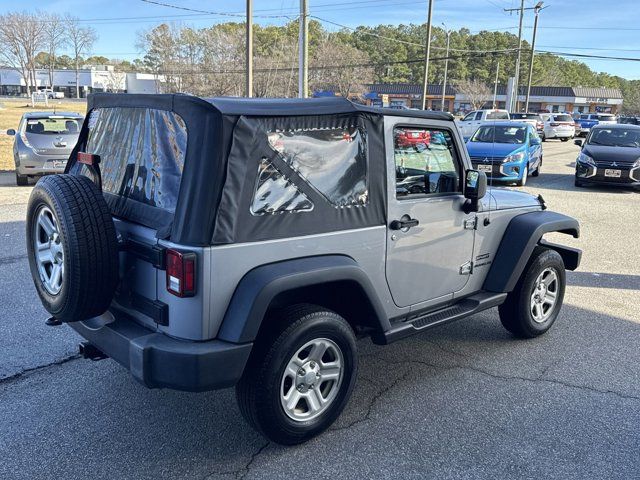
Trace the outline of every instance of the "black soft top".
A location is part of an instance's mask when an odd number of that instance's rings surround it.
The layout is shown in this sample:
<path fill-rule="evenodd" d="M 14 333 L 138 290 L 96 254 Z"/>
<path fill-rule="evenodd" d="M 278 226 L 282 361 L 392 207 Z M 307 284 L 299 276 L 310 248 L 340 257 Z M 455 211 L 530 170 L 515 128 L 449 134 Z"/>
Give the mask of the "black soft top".
<path fill-rule="evenodd" d="M 173 212 L 142 204 L 129 198 L 118 198 L 110 204 L 112 214 L 156 229 L 159 237 L 183 244 L 199 245 L 220 244 L 318 233 L 385 224 L 385 159 L 383 119 L 386 115 L 452 122 L 454 117 L 447 113 L 406 109 L 373 108 L 357 104 L 341 97 L 305 99 L 254 99 L 225 97 L 205 99 L 183 94 L 119 94 L 99 93 L 88 96 L 88 111 L 101 108 L 147 108 L 176 112 L 185 123 L 188 133 L 186 153 L 177 203 Z M 265 131 L 327 128 L 334 126 L 359 126 L 365 132 L 368 149 L 369 202 L 367 206 L 356 208 L 333 208 L 318 198 L 312 214 L 251 216 L 247 204 L 253 194 L 260 159 L 269 158 L 286 168 L 266 141 Z M 66 171 L 76 172 L 77 153 L 86 145 L 91 117 L 87 114 L 77 146 L 72 153 Z M 305 188 L 304 182 L 298 181 L 299 188 Z M 297 175 L 290 170 L 290 177 Z"/>

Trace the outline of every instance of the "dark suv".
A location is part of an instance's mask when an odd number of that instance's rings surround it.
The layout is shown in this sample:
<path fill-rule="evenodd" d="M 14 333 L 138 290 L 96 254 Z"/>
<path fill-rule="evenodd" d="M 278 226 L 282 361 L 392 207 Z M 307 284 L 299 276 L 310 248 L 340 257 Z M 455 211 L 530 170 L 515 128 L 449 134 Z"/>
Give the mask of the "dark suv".
<path fill-rule="evenodd" d="M 486 177 L 473 169 L 460 134 L 449 114 L 409 110 L 372 109 L 339 98 L 304 100 L 205 99 L 182 95 L 128 95 L 98 94 L 89 97 L 88 113 L 64 175 L 45 177 L 35 186 L 28 208 L 28 246 L 31 271 L 42 302 L 52 316 L 50 324 L 65 322 L 87 340 L 81 348 L 87 358 L 112 357 L 146 386 L 198 391 L 235 386 L 240 410 L 250 424 L 272 440 L 286 444 L 300 443 L 325 430 L 341 413 L 353 389 L 357 370 L 356 336 L 367 336 L 382 345 L 498 305 L 503 325 L 517 337 L 534 337 L 547 331 L 557 318 L 563 300 L 566 270 L 578 267 L 581 251 L 546 242 L 542 237 L 549 231 L 579 236 L 577 220 L 546 210 L 542 198 L 498 188 L 486 195 Z M 400 131 L 431 139 L 418 147 L 398 141 Z"/>

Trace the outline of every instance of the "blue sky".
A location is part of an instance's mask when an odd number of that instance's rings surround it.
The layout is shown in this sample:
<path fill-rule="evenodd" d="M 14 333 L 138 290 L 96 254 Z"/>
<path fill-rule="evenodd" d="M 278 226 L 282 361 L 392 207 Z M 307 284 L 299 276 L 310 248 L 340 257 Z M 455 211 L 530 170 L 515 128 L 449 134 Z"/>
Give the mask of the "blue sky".
<path fill-rule="evenodd" d="M 640 58 L 640 0 L 548 0 L 544 3 L 549 6 L 541 13 L 537 43 L 538 49 L 562 52 Z M 139 0 L 52 0 L 45 2 L 38 0 L 20 0 L 20 9 L 54 12 L 72 12 L 97 30 L 100 38 L 94 48 L 94 54 L 118 58 L 130 59 L 140 56 L 135 47 L 137 32 L 164 21 L 177 21 L 197 27 L 230 20 L 235 17 L 194 15 L 188 12 L 146 3 Z M 310 13 L 330 21 L 353 27 L 360 25 L 419 23 L 426 18 L 426 0 L 353 0 L 349 2 L 337 0 L 309 0 Z M 473 31 L 484 29 L 506 30 L 517 33 L 518 18 L 501 10 L 518 6 L 520 0 L 434 0 L 434 24 L 445 22 L 449 28 L 467 27 Z M 295 17 L 300 0 L 254 0 L 255 22 L 276 24 L 286 22 L 287 18 L 261 17 L 272 15 L 288 15 Z M 245 0 L 160 0 L 166 3 L 209 11 L 243 13 Z M 640 79 L 640 62 L 583 59 L 591 68 L 631 79 Z M 14 0 L 0 0 L 0 11 L 4 13 L 17 7 Z M 532 27 L 533 13 L 528 11 L 524 26 Z M 525 39 L 531 40 L 532 28 L 524 28 Z M 525 0 L 525 6 L 532 6 L 538 0 Z M 326 29 L 338 29 L 335 25 L 325 24 Z M 94 20 L 90 19 L 118 19 L 114 20 Z"/>

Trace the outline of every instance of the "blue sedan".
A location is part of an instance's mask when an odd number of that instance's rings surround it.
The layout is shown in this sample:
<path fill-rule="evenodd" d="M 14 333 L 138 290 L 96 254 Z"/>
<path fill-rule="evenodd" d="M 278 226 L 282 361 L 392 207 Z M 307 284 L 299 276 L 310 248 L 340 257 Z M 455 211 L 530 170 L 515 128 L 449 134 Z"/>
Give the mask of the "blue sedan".
<path fill-rule="evenodd" d="M 486 172 L 488 178 L 495 181 L 514 183 L 520 186 L 525 185 L 529 175 L 538 176 L 540 172 L 542 163 L 542 151 L 541 140 L 536 131 L 531 125 L 520 122 L 496 122 L 481 125 L 467 142 L 467 149 L 475 169 Z"/>

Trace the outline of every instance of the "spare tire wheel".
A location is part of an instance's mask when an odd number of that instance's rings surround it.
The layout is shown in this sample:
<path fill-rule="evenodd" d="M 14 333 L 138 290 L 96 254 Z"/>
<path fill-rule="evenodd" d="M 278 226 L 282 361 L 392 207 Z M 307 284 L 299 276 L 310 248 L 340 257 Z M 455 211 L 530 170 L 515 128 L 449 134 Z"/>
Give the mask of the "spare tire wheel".
<path fill-rule="evenodd" d="M 54 318 L 64 322 L 81 321 L 104 313 L 111 303 L 118 281 L 118 247 L 115 227 L 106 202 L 100 189 L 87 177 L 62 174 L 43 177 L 38 181 L 29 198 L 27 214 L 27 249 L 31 273 L 36 289 L 45 308 Z"/>

